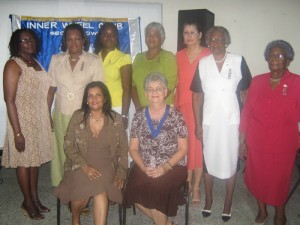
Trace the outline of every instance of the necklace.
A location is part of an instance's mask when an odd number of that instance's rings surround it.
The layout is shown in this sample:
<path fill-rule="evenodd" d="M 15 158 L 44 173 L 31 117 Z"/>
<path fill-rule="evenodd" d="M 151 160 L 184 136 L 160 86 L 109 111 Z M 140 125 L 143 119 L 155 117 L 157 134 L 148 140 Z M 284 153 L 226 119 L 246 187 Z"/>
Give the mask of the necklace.
<path fill-rule="evenodd" d="M 165 104 L 163 109 L 162 112 L 161 112 L 156 116 L 152 113 L 151 112 L 149 106 L 148 108 L 149 114 L 151 119 L 158 120 L 159 121 L 165 112 L 166 108 L 167 105 Z"/>
<path fill-rule="evenodd" d="M 90 117 L 91 119 L 96 121 L 97 122 L 102 119 L 103 119 L 103 116 L 101 115 L 97 118 L 96 118 L 91 114 L 93 113 L 90 113 Z"/>
<path fill-rule="evenodd" d="M 215 60 L 216 63 L 221 63 L 225 60 L 227 56 L 227 51 L 226 53 L 222 59 L 218 61 L 219 60 Z"/>
<path fill-rule="evenodd" d="M 26 63 L 28 67 L 33 67 L 33 68 L 37 66 L 38 66 L 38 64 L 34 58 L 33 60 L 32 56 L 30 61 L 23 56 L 21 55 L 19 55 L 19 57 L 22 61 Z"/>
<path fill-rule="evenodd" d="M 72 62 L 77 62 L 79 59 L 79 57 L 71 58 L 73 57 L 69 56 L 69 61 Z"/>
<path fill-rule="evenodd" d="M 277 82 L 281 80 L 281 78 L 271 78 L 270 76 L 270 81 L 273 82 Z"/>

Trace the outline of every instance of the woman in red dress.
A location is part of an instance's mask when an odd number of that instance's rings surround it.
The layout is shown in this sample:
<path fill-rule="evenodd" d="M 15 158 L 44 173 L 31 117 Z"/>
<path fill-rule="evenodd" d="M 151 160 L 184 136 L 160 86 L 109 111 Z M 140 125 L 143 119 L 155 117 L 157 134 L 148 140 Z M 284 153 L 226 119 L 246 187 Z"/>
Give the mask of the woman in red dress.
<path fill-rule="evenodd" d="M 247 159 L 246 163 L 245 182 L 249 190 L 255 197 L 257 201 L 259 211 L 254 224 L 264 224 L 268 214 L 266 208 L 267 204 L 274 206 L 275 210 L 274 225 L 282 225 L 286 224 L 285 209 L 285 203 L 288 195 L 291 176 L 298 145 L 298 123 L 300 120 L 300 76 L 292 73 L 287 69 L 294 56 L 294 51 L 290 44 L 282 40 L 278 40 L 269 43 L 265 51 L 265 58 L 269 66 L 270 72 L 254 77 L 250 87 L 247 100 L 242 113 L 240 128 L 241 133 L 240 138 L 240 155 L 241 159 Z"/>
<path fill-rule="evenodd" d="M 195 21 L 186 21 L 183 26 L 183 37 L 186 48 L 179 51 L 176 55 L 178 67 L 178 82 L 175 97 L 175 107 L 182 113 L 188 129 L 188 161 L 187 165 L 188 169 L 188 178 L 190 191 L 192 192 L 192 198 L 191 205 L 200 205 L 200 183 L 203 170 L 202 159 L 202 148 L 201 141 L 195 137 L 195 124 L 192 105 L 192 91 L 190 91 L 190 86 L 198 64 L 199 60 L 211 53 L 209 49 L 201 46 L 200 43 L 202 34 L 200 25 Z M 191 183 L 193 179 L 195 183 Z"/>

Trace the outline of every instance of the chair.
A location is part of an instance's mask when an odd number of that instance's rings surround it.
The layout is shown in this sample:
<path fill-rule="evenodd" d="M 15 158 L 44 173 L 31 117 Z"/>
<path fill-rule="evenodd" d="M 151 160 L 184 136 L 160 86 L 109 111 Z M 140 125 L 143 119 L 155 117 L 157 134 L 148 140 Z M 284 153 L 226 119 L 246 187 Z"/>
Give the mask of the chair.
<path fill-rule="evenodd" d="M 286 201 L 286 203 L 289 201 L 295 191 L 297 187 L 300 183 L 300 148 L 299 148 L 297 153 L 296 155 L 295 164 L 298 170 L 299 174 L 299 176 L 296 182 L 289 195 Z"/>
<path fill-rule="evenodd" d="M 188 225 L 189 219 L 189 184 L 187 181 L 184 186 L 181 188 L 184 190 L 182 190 L 184 194 L 185 202 L 185 225 Z M 122 211 L 123 216 L 122 221 L 123 223 L 120 225 L 126 225 L 126 207 L 124 204 L 122 208 L 123 213 Z M 132 207 L 133 209 L 133 214 L 136 215 L 136 212 L 134 204 Z"/>

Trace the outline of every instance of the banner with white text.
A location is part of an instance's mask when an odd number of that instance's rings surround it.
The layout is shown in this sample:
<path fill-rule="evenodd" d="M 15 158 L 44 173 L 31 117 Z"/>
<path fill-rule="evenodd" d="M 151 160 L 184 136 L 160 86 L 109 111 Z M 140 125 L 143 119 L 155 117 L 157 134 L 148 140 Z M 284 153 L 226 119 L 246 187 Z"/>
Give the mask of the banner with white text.
<path fill-rule="evenodd" d="M 68 25 L 74 23 L 80 24 L 84 29 L 89 39 L 90 43 L 89 52 L 93 52 L 96 35 L 104 22 L 112 22 L 118 27 L 118 36 L 120 44 L 120 50 L 131 55 L 133 61 L 136 54 L 141 52 L 140 23 L 139 18 L 113 18 L 91 17 L 71 17 L 65 18 L 43 17 L 32 17 L 26 16 L 10 15 L 12 26 L 12 31 L 21 28 L 29 28 L 35 31 L 41 42 L 41 50 L 37 57 L 39 61 L 47 71 L 49 66 L 52 55 L 61 52 L 61 45 L 64 28 Z"/>

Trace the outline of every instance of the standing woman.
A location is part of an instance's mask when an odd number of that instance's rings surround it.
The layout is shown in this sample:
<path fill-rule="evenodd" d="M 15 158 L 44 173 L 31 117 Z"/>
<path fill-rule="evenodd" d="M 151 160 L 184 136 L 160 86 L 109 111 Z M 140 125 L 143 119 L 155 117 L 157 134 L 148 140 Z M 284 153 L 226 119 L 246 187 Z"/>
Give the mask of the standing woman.
<path fill-rule="evenodd" d="M 21 206 L 27 213 L 31 219 L 37 220 L 44 219 L 43 213 L 51 211 L 48 208 L 42 205 L 39 199 L 37 191 L 39 167 L 53 158 L 53 145 L 49 111 L 47 101 L 47 97 L 51 79 L 35 58 L 38 51 L 39 42 L 35 33 L 29 29 L 18 29 L 12 34 L 9 45 L 11 58 L 7 62 L 4 69 L 3 78 L 4 99 L 7 107 L 7 127 L 4 148 L 2 163 L 4 167 L 16 168 L 16 172 L 19 185 L 24 197 L 24 200 Z"/>
<path fill-rule="evenodd" d="M 229 33 L 226 28 L 217 26 L 209 29 L 205 36 L 206 42 L 213 54 L 206 57 L 200 61 L 198 69 L 192 82 L 191 89 L 193 92 L 193 108 L 195 116 L 197 138 L 203 139 L 203 149 L 205 166 L 204 167 L 205 193 L 206 191 L 205 206 L 201 213 L 205 217 L 210 216 L 213 202 L 212 190 L 214 177 L 226 180 L 226 194 L 222 216 L 222 220 L 226 222 L 231 218 L 231 213 L 232 199 L 238 166 L 239 131 L 240 113 L 240 107 L 245 98 L 252 78 L 245 60 L 242 56 L 226 52 L 226 49 L 231 42 Z M 203 109 L 203 116 L 201 109 Z"/>
<path fill-rule="evenodd" d="M 114 110 L 122 115 L 125 127 L 129 126 L 128 125 L 128 115 L 131 98 L 132 72 L 131 58 L 129 54 L 125 54 L 119 50 L 118 31 L 117 27 L 112 23 L 108 22 L 103 24 L 98 33 L 96 37 L 95 44 L 95 49 L 94 53 L 102 57 L 105 77 L 105 81 L 110 93 L 112 101 L 112 106 Z"/>
<path fill-rule="evenodd" d="M 165 50 L 161 47 L 164 42 L 165 38 L 165 32 L 164 28 L 162 24 L 156 22 L 152 22 L 146 26 L 145 31 L 145 41 L 148 48 L 146 52 L 139 53 L 135 58 L 133 65 L 132 84 L 132 99 L 137 110 L 141 107 L 146 107 L 149 103 L 144 93 L 144 88 L 143 86 L 145 77 L 152 72 L 158 72 L 164 75 L 168 83 L 168 90 L 167 94 L 166 99 L 167 104 L 172 105 L 174 104 L 174 91 L 177 81 L 177 66 L 176 59 L 173 53 Z"/>
<path fill-rule="evenodd" d="M 178 71 L 178 83 L 176 88 L 175 101 L 175 107 L 182 113 L 188 129 L 188 140 L 189 144 L 188 151 L 188 163 L 187 161 L 189 189 L 192 193 L 192 198 L 191 205 L 197 205 L 200 203 L 200 183 L 203 170 L 202 159 L 202 150 L 201 141 L 195 137 L 195 123 L 192 105 L 192 91 L 190 91 L 190 86 L 198 64 L 200 59 L 212 53 L 208 48 L 202 47 L 200 44 L 202 34 L 200 24 L 194 21 L 188 21 L 183 24 L 183 37 L 186 48 L 178 52 L 176 56 L 177 57 Z M 195 183 L 191 183 L 193 179 Z"/>
<path fill-rule="evenodd" d="M 274 225 L 282 225 L 286 224 L 285 205 L 289 192 L 290 182 L 297 150 L 299 146 L 298 125 L 300 118 L 300 76 L 292 73 L 287 69 L 294 56 L 294 52 L 292 47 L 288 42 L 281 40 L 277 40 L 269 43 L 266 48 L 264 55 L 269 67 L 270 72 L 255 77 L 250 87 L 248 97 L 242 113 L 240 131 L 240 157 L 243 159 L 247 158 L 246 164 L 245 181 L 246 185 L 251 193 L 255 196 L 258 206 L 258 213 L 254 225 L 264 224 L 268 215 L 267 210 L 267 204 L 274 206 L 275 210 Z"/>
<path fill-rule="evenodd" d="M 85 86 L 92 81 L 104 81 L 104 76 L 103 67 L 101 58 L 91 53 L 86 52 L 89 48 L 89 42 L 83 29 L 79 24 L 70 24 L 65 28 L 62 40 L 62 49 L 63 53 L 57 54 L 52 57 L 48 72 L 52 79 L 50 91 L 51 92 L 48 101 L 49 107 L 51 106 L 55 95 L 55 101 L 53 114 L 54 136 L 54 145 L 55 149 L 54 154 L 54 160 L 51 161 L 51 178 L 53 186 L 57 186 L 61 181 L 64 170 L 63 166 L 65 159 L 65 155 L 63 149 L 64 136 L 70 119 L 74 111 L 80 108 Z"/>

